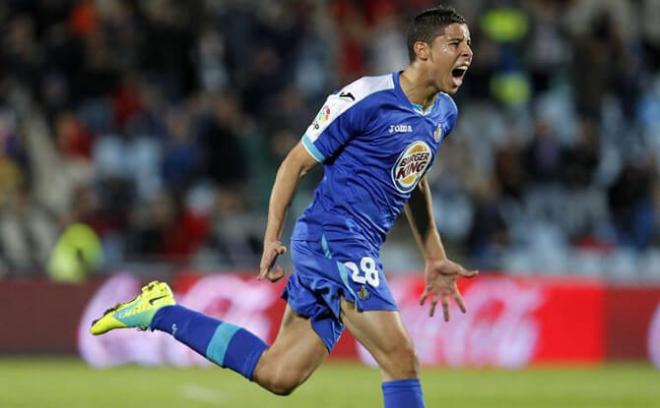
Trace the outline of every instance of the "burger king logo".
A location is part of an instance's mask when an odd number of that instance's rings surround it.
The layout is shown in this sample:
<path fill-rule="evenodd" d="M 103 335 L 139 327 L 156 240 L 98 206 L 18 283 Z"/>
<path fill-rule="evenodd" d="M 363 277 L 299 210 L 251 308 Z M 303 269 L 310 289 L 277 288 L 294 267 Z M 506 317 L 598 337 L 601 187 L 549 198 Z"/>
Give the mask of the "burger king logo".
<path fill-rule="evenodd" d="M 430 147 L 424 141 L 415 141 L 406 148 L 399 157 L 392 168 L 391 174 L 393 182 L 398 191 L 405 193 L 411 192 L 415 187 L 427 168 L 431 160 L 432 154 Z"/>

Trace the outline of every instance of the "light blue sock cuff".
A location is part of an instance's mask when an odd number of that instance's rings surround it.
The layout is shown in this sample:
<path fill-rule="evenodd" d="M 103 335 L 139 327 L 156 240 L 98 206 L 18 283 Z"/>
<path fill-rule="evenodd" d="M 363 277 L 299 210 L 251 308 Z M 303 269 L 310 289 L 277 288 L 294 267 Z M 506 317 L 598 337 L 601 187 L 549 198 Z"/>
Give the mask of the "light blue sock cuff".
<path fill-rule="evenodd" d="M 220 366 L 224 366 L 225 356 L 230 342 L 234 335 L 241 328 L 235 325 L 223 322 L 216 329 L 207 347 L 206 353 L 206 357 Z"/>
<path fill-rule="evenodd" d="M 206 349 L 206 357 L 210 360 L 223 367 L 228 368 L 242 375 L 252 381 L 255 368 L 261 356 L 268 346 L 258 337 L 246 330 L 235 325 L 223 322 L 216 329 Z"/>

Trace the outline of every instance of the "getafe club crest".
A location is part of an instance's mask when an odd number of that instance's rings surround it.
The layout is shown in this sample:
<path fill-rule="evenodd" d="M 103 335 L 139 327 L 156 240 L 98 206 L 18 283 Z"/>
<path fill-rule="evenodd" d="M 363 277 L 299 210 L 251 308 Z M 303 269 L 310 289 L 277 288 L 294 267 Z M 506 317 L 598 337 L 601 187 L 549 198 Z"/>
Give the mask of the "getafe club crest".
<path fill-rule="evenodd" d="M 397 190 L 403 193 L 410 193 L 415 187 L 427 168 L 432 158 L 432 152 L 429 146 L 424 141 L 416 141 L 407 146 L 397 160 L 392 168 L 391 173 L 392 180 Z"/>
<path fill-rule="evenodd" d="M 365 286 L 362 286 L 357 293 L 358 296 L 360 300 L 366 300 L 369 296 L 369 292 Z"/>
<path fill-rule="evenodd" d="M 439 123 L 436 128 L 433 135 L 436 142 L 438 142 L 442 139 L 443 133 L 442 124 Z"/>

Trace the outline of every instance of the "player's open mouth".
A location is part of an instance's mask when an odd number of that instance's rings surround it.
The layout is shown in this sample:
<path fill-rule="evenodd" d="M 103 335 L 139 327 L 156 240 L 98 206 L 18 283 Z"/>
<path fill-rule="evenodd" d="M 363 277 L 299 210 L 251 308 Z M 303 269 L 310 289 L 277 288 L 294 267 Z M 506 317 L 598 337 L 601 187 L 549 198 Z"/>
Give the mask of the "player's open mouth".
<path fill-rule="evenodd" d="M 462 84 L 463 80 L 464 77 L 468 69 L 468 65 L 463 65 L 461 66 L 455 67 L 451 72 L 452 79 L 455 86 L 458 87 Z"/>
<path fill-rule="evenodd" d="M 453 69 L 452 72 L 452 76 L 455 78 L 462 78 L 465 74 L 467 71 L 467 67 L 465 66 L 461 67 L 458 67 Z"/>

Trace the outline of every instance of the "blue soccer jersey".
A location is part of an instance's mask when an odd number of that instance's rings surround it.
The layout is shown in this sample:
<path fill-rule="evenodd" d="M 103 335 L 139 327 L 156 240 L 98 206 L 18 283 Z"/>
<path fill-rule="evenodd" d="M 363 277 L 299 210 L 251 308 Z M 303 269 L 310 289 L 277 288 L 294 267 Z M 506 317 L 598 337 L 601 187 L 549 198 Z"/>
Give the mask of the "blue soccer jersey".
<path fill-rule="evenodd" d="M 399 85 L 398 72 L 390 75 L 362 78 L 329 97 L 302 139 L 303 145 L 314 158 L 324 164 L 325 175 L 315 193 L 314 200 L 298 220 L 292 236 L 291 255 L 295 270 L 282 294 L 296 314 L 309 318 L 312 326 L 330 352 L 345 328 L 341 318 L 341 299 L 354 304 L 361 311 L 396 311 L 398 307 L 386 281 L 379 255 L 381 244 L 421 178 L 432 165 L 440 143 L 453 130 L 458 110 L 449 95 L 440 93 L 432 107 L 425 112 L 408 100 Z"/>
<path fill-rule="evenodd" d="M 372 77 L 363 77 L 330 96 L 302 138 L 303 145 L 316 160 L 324 164 L 324 177 L 317 189 L 312 203 L 298 220 L 292 236 L 292 240 L 319 241 L 323 235 L 329 240 L 354 240 L 367 241 L 374 249 L 379 248 L 421 178 L 432 165 L 441 142 L 453 129 L 457 116 L 457 108 L 451 97 L 444 93 L 439 93 L 434 104 L 425 112 L 407 99 L 400 86 L 398 73 Z"/>

